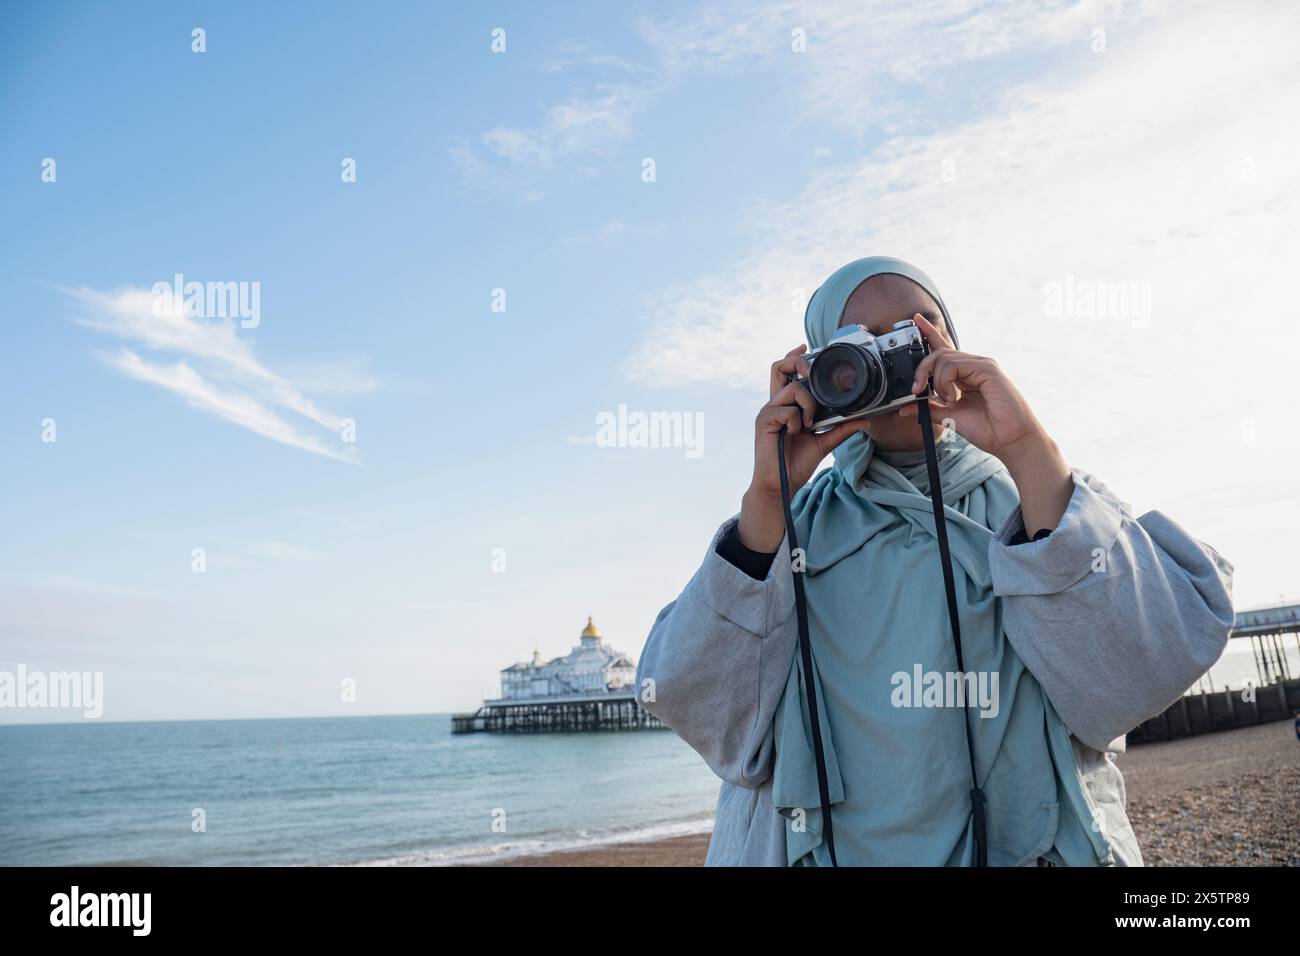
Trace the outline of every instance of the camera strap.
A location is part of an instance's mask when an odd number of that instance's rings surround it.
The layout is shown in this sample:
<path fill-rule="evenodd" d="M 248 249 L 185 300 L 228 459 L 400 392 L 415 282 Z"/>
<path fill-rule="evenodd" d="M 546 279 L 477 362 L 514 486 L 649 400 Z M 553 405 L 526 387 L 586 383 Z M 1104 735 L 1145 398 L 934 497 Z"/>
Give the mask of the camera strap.
<path fill-rule="evenodd" d="M 785 429 L 778 433 L 778 466 L 787 538 L 791 555 L 799 642 L 804 686 L 814 750 L 823 834 L 832 866 L 838 866 L 835 849 L 828 777 L 815 688 L 802 564 L 793 561 L 799 545 L 792 513 L 785 450 Z M 922 396 L 918 401 L 918 420 L 922 432 L 936 533 L 941 559 L 951 633 L 959 671 L 965 674 L 955 582 L 949 545 L 936 449 L 928 399 Z M 977 867 L 987 867 L 987 852 L 983 794 L 978 782 L 973 739 L 969 718 L 969 701 L 964 701 L 963 718 L 971 776 L 971 797 Z"/>
<path fill-rule="evenodd" d="M 918 421 L 922 432 L 936 533 L 941 558 L 951 634 L 961 680 L 957 686 L 966 687 L 958 607 L 937 457 L 928 398 L 923 395 L 917 402 Z M 987 867 L 987 850 L 983 795 L 979 784 L 969 709 L 969 701 L 963 692 L 963 718 L 971 778 L 971 798 L 977 867 Z"/>
<path fill-rule="evenodd" d="M 791 560 L 803 678 L 814 748 L 823 835 L 833 866 L 838 866 L 835 850 L 828 778 L 818 710 L 812 660 L 802 562 L 794 560 L 799 546 L 791 508 L 791 499 L 785 453 L 785 428 L 778 432 L 778 461 L 784 516 Z"/>

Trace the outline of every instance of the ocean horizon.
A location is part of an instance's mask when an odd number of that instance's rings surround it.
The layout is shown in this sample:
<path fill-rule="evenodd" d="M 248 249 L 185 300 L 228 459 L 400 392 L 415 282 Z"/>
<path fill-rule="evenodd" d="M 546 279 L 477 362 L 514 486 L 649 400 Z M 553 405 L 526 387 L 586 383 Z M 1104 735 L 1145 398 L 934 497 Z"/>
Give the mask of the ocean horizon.
<path fill-rule="evenodd" d="M 517 735 L 451 735 L 449 713 L 423 715 L 28 724 L 0 725 L 0 866 L 74 865 L 370 865 L 455 865 L 709 831 L 719 782 L 699 757 L 670 731 Z"/>

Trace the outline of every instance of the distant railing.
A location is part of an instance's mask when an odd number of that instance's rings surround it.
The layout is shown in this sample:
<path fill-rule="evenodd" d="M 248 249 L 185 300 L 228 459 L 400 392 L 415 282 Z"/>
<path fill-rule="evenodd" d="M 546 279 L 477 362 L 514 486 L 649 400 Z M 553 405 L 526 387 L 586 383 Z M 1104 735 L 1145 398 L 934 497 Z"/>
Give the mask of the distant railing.
<path fill-rule="evenodd" d="M 625 692 L 587 695 L 572 698 L 510 699 L 488 702 L 473 714 L 451 714 L 451 730 L 453 734 L 484 732 L 509 733 L 534 733 L 665 729 L 664 725 L 639 705 L 630 686 Z"/>
<path fill-rule="evenodd" d="M 634 697 L 635 685 L 629 684 L 622 687 L 557 695 L 534 695 L 485 699 L 482 706 L 488 707 L 543 703 L 554 703 L 629 699 Z"/>
<path fill-rule="evenodd" d="M 1284 604 L 1245 610 L 1236 613 L 1231 637 L 1235 638 L 1265 635 L 1278 635 L 1286 633 L 1300 633 L 1300 604 Z"/>

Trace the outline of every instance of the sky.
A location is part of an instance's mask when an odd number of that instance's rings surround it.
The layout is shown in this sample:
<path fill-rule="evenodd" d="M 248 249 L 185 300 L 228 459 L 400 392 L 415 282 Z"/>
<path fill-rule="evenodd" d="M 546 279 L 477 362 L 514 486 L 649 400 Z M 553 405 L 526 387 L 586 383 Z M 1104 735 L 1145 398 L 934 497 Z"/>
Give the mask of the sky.
<path fill-rule="evenodd" d="M 1140 513 L 1158 508 L 1232 560 L 1239 608 L 1300 597 L 1300 439 L 1293 424 L 1297 310 L 1290 296 L 1300 215 L 1298 7 L 1281 3 L 763 2 L 434 4 L 250 3 L 6 4 L 0 14 L 0 430 L 0 669 L 103 672 L 105 720 L 403 713 L 473 709 L 511 661 L 567 653 L 590 613 L 612 646 L 636 656 L 657 612 L 681 590 L 750 480 L 753 415 L 766 399 L 767 365 L 802 340 L 802 308 L 821 279 L 847 260 L 878 253 L 912 260 L 938 281 L 967 350 L 997 358 L 1074 465 L 1096 474 Z M 696 427 L 689 447 L 629 447 L 602 430 L 621 414 L 677 413 Z M 162 292 L 180 274 L 186 282 L 239 284 L 258 308 L 225 317 Z M 79 719 L 79 713 L 9 710 L 0 722 Z"/>

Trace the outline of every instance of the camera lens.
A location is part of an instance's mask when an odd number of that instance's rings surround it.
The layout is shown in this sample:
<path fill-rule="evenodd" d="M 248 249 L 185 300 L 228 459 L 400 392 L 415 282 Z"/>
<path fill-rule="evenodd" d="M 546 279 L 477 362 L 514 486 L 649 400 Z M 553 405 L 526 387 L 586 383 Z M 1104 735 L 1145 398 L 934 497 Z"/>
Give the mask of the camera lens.
<path fill-rule="evenodd" d="M 879 392 L 883 377 L 880 367 L 873 355 L 855 345 L 840 344 L 829 346 L 813 360 L 809 384 L 813 395 L 820 404 L 841 413 L 856 410 L 870 403 Z"/>

